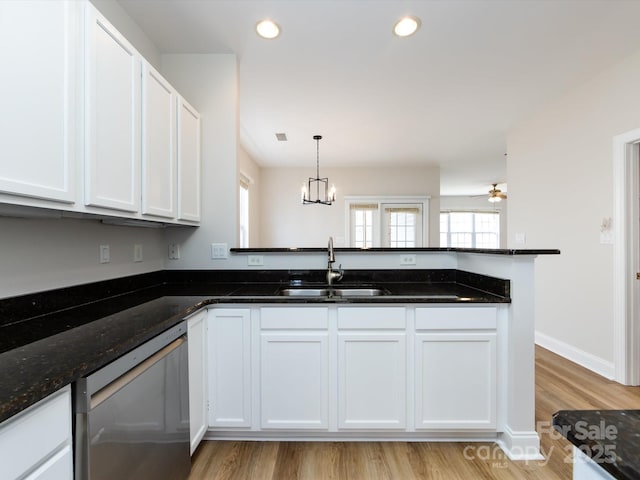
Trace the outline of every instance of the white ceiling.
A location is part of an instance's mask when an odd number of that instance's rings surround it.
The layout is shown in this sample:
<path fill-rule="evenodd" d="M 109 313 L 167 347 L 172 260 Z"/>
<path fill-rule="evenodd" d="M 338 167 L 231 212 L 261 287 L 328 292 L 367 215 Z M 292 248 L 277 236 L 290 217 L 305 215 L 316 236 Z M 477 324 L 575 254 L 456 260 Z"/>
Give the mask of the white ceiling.
<path fill-rule="evenodd" d="M 236 53 L 239 61 L 240 137 L 243 146 L 261 166 L 315 166 L 315 134 L 324 135 L 320 145 L 320 162 L 322 166 L 403 165 L 427 164 L 441 166 L 441 195 L 485 194 L 492 183 L 506 181 L 506 135 L 510 128 L 550 100 L 616 62 L 640 49 L 640 0 L 292 0 L 118 0 L 162 53 Z M 394 21 L 407 14 L 420 17 L 423 26 L 414 36 L 402 39 L 391 34 Z M 280 25 L 283 33 L 277 40 L 262 40 L 254 32 L 256 22 L 268 16 Z M 286 132 L 289 142 L 278 142 L 274 133 Z"/>

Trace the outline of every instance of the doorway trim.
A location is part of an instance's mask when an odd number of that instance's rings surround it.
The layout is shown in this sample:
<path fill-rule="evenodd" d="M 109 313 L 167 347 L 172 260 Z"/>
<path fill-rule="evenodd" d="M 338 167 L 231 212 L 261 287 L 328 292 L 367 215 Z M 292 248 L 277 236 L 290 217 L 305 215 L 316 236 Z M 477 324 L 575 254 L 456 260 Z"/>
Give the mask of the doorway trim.
<path fill-rule="evenodd" d="M 639 196 L 640 192 L 638 146 L 640 142 L 640 128 L 613 137 L 613 181 L 614 205 L 613 286 L 614 353 L 615 381 L 627 385 L 640 385 L 640 322 L 636 319 L 640 315 L 637 274 L 640 264 L 640 253 L 636 246 L 640 244 L 640 234 L 638 227 L 640 216 Z"/>

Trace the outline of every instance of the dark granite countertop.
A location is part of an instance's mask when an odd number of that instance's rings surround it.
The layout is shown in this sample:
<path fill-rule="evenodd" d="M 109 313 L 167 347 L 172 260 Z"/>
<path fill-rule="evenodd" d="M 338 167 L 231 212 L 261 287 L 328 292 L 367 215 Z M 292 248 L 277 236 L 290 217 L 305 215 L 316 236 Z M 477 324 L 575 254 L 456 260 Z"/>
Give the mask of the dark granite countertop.
<path fill-rule="evenodd" d="M 179 322 L 187 316 L 208 305 L 231 303 L 261 304 L 274 303 L 510 303 L 510 281 L 461 271 L 446 270 L 349 271 L 350 282 L 356 286 L 366 281 L 386 290 L 388 294 L 380 297 L 334 298 L 287 297 L 279 295 L 280 289 L 303 279 L 309 284 L 322 282 L 323 271 L 163 271 L 0 300 L 0 422 L 68 384 L 98 369 Z M 438 297 L 439 295 L 455 295 L 457 299 Z"/>
<path fill-rule="evenodd" d="M 478 248 L 436 247 L 420 247 L 398 248 L 379 247 L 373 248 L 337 247 L 333 249 L 337 253 L 360 253 L 382 252 L 387 253 L 410 252 L 451 252 L 500 255 L 516 256 L 525 255 L 554 255 L 562 253 L 557 249 L 500 249 Z M 297 247 L 259 248 L 231 248 L 230 252 L 234 254 L 249 254 L 260 253 L 264 254 L 275 253 L 304 253 L 327 252 L 327 247 Z"/>
<path fill-rule="evenodd" d="M 553 426 L 577 448 L 617 479 L 630 480 L 637 480 L 640 476 L 640 410 L 564 410 L 555 413 L 553 417 Z"/>

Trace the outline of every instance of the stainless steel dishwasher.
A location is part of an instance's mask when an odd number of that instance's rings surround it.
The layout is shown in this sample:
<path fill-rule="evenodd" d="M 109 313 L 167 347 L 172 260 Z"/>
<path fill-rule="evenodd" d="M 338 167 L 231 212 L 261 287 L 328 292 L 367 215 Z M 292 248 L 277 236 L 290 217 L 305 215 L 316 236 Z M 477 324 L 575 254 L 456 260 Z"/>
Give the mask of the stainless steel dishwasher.
<path fill-rule="evenodd" d="M 75 383 L 75 480 L 178 480 L 187 478 L 190 471 L 188 390 L 188 368 L 186 322 L 182 322 L 90 375 Z"/>

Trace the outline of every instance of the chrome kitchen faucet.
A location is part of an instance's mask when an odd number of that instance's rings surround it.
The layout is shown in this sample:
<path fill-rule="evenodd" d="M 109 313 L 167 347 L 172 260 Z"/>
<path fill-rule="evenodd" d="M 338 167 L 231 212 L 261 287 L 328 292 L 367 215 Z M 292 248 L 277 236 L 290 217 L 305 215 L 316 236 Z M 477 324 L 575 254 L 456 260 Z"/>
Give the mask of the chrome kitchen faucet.
<path fill-rule="evenodd" d="M 337 270 L 333 270 L 333 263 L 335 263 L 335 257 L 333 245 L 333 239 L 330 235 L 328 242 L 328 261 L 327 274 L 326 276 L 328 285 L 332 285 L 334 280 L 339 282 L 343 277 L 343 272 L 340 265 Z"/>

